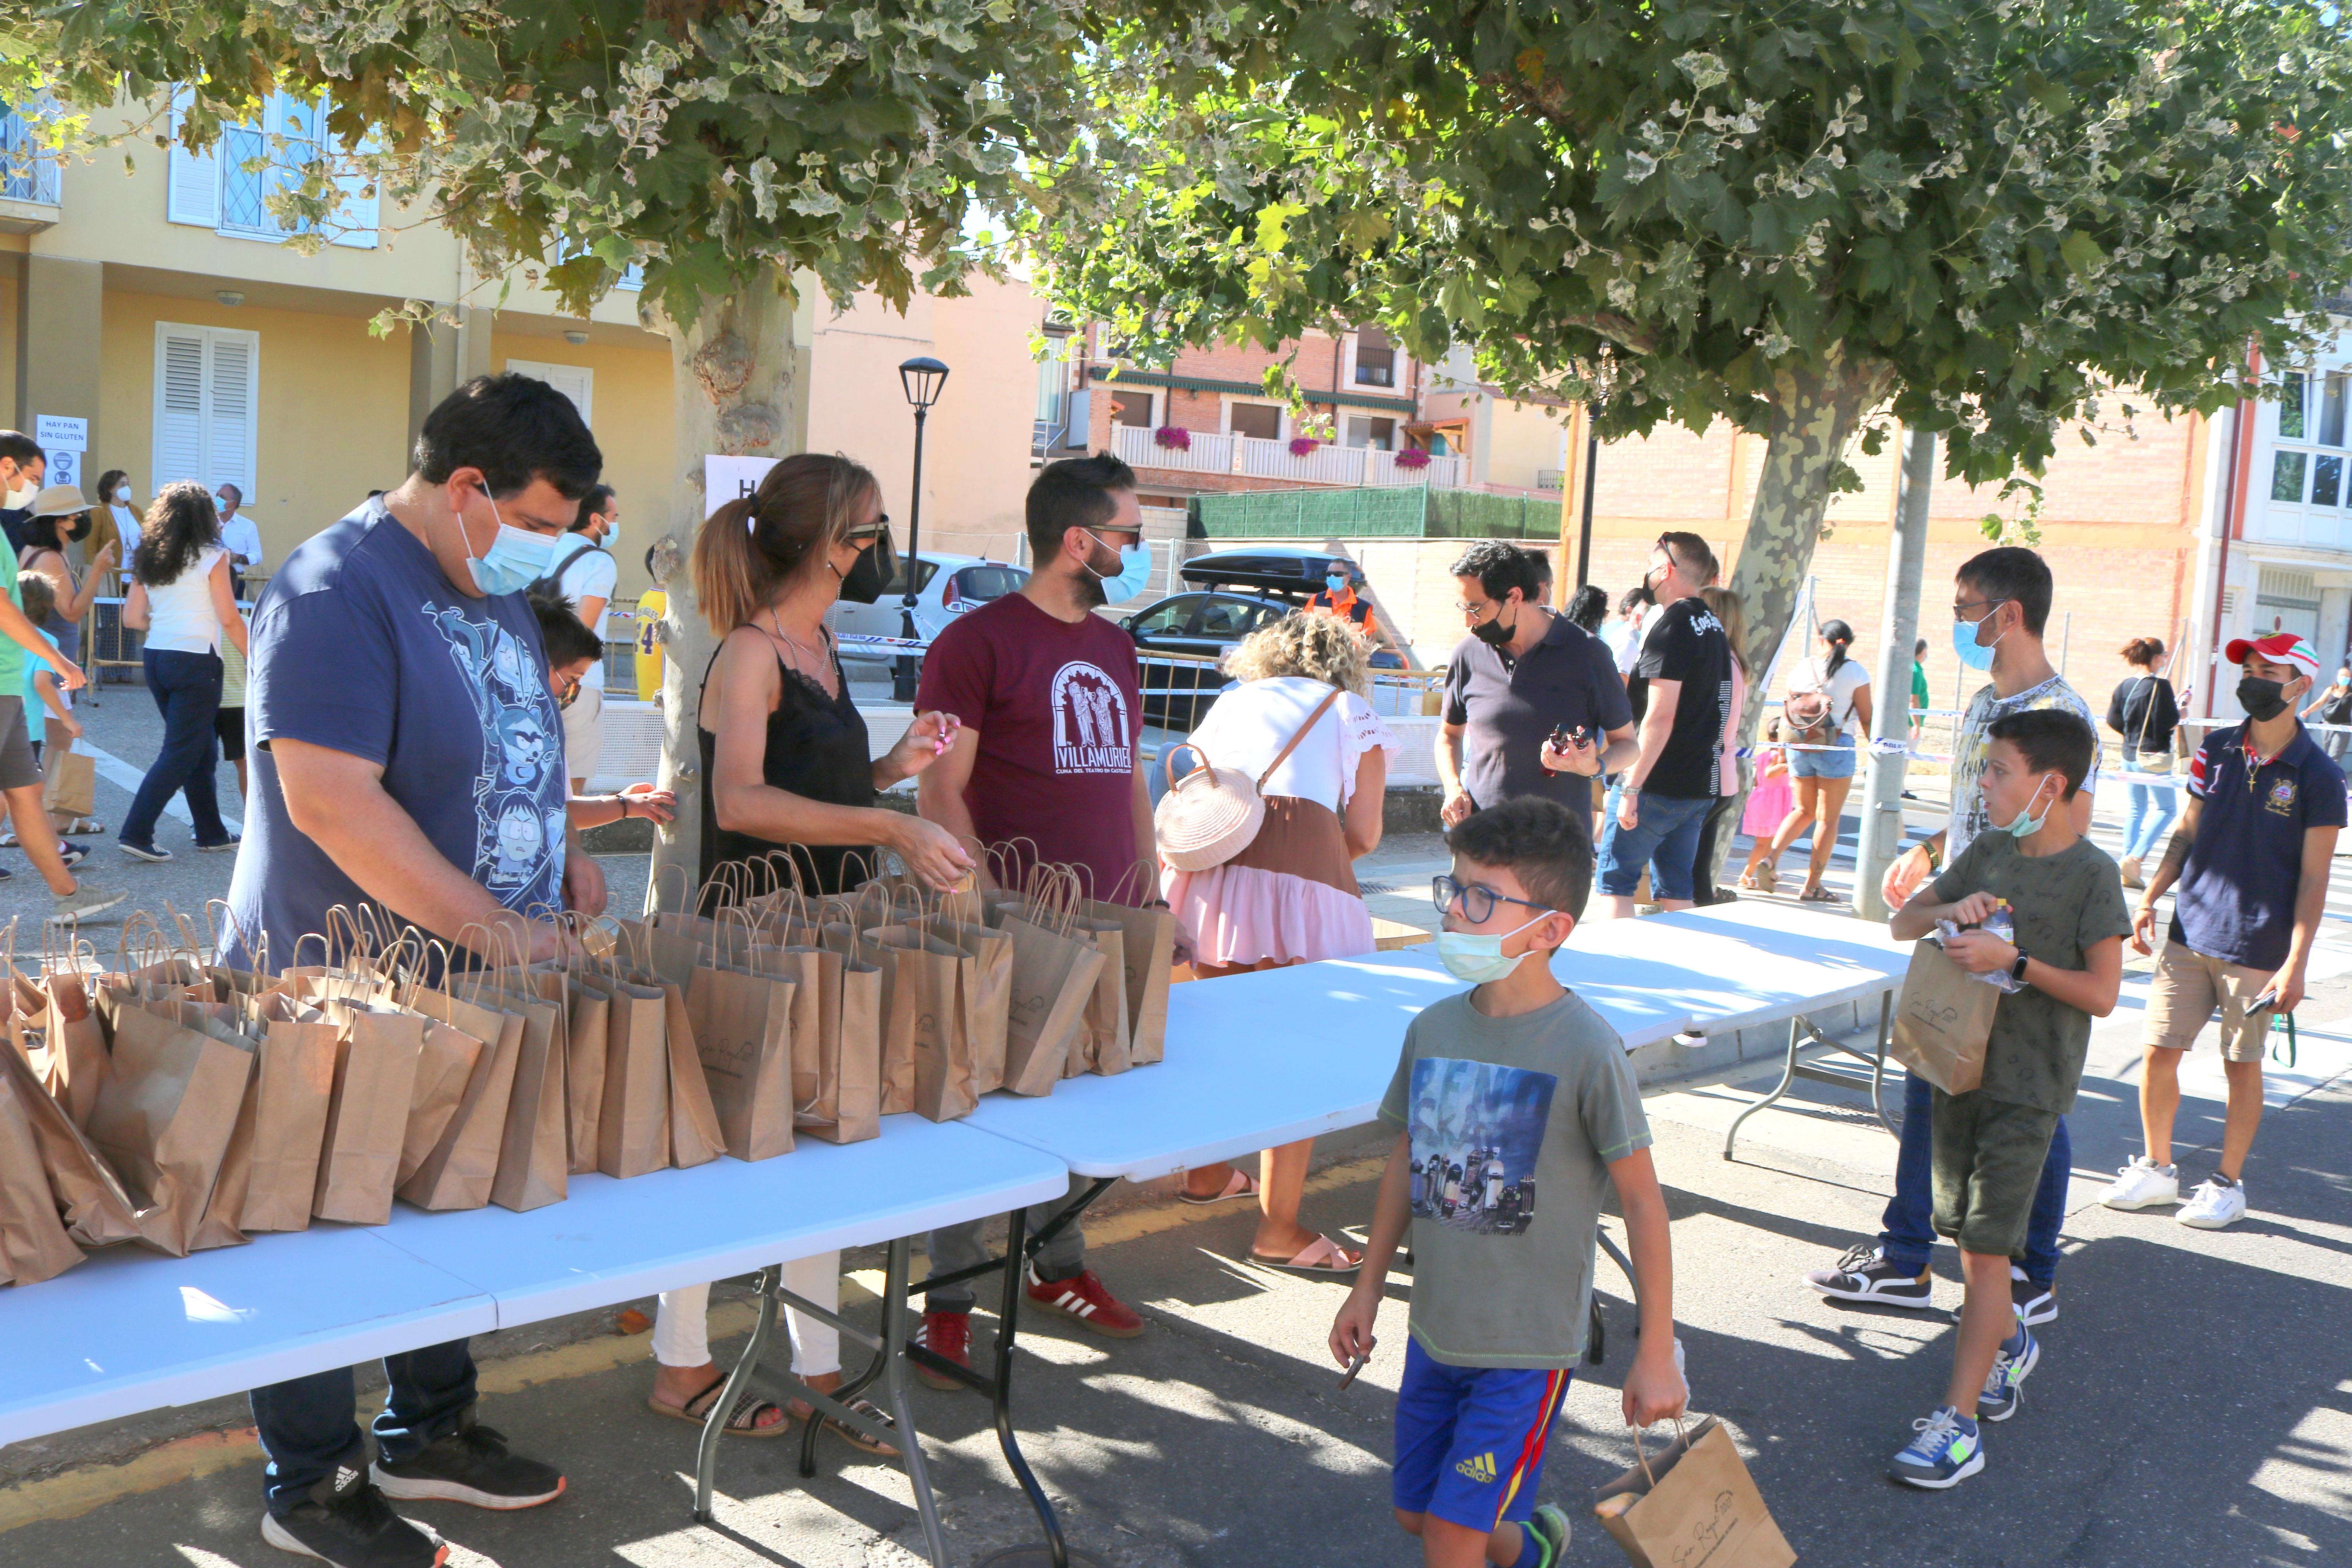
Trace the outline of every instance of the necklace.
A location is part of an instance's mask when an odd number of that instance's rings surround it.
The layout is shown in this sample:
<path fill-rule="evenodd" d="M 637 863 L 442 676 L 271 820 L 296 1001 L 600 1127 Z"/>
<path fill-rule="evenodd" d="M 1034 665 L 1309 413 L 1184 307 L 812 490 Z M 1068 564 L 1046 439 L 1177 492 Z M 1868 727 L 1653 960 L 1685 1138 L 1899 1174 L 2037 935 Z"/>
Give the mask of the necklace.
<path fill-rule="evenodd" d="M 772 629 L 759 626 L 755 619 L 753 625 L 794 655 L 805 654 L 816 668 L 813 669 L 804 668 L 796 657 L 787 661 L 796 671 L 830 692 L 831 689 L 829 661 L 824 647 L 812 647 L 784 631 L 774 608 L 772 605 L 768 610 Z M 821 639 L 826 639 L 828 635 L 820 622 L 819 634 Z"/>

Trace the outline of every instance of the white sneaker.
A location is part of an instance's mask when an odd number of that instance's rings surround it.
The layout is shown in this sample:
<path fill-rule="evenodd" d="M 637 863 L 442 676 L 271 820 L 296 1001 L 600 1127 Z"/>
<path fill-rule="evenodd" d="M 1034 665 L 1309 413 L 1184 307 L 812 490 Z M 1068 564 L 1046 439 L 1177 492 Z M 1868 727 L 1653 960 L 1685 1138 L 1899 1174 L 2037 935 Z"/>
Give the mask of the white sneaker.
<path fill-rule="evenodd" d="M 2100 1200 L 2106 1207 L 2121 1210 L 2136 1210 L 2180 1201 L 2178 1166 L 2156 1165 L 2146 1155 L 2134 1157 L 2119 1173 L 2117 1179 L 2105 1189 Z"/>
<path fill-rule="evenodd" d="M 2216 1230 L 2229 1226 L 2246 1215 L 2247 1205 L 2242 1183 L 2224 1186 L 2212 1179 L 2198 1185 L 2175 1216 L 2180 1223 L 2199 1229 Z"/>

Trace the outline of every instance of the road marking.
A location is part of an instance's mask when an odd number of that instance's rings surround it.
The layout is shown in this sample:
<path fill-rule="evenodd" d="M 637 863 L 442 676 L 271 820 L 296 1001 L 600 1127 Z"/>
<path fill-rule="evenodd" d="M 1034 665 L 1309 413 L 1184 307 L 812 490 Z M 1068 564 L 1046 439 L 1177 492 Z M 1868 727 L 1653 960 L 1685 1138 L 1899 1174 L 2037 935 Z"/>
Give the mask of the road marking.
<path fill-rule="evenodd" d="M 73 751 L 92 760 L 95 771 L 108 781 L 135 797 L 143 781 L 144 772 L 90 743 L 86 736 L 74 742 Z M 193 828 L 193 818 L 181 795 L 176 793 L 163 805 L 164 814 Z M 238 817 L 224 809 L 221 819 L 230 832 L 241 836 L 243 824 Z"/>

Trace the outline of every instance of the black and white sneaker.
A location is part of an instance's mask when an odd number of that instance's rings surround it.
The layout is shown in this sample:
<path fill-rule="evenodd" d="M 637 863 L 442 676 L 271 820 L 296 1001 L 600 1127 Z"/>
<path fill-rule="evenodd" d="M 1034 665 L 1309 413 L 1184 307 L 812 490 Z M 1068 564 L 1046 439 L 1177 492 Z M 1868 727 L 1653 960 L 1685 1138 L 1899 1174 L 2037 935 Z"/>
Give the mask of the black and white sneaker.
<path fill-rule="evenodd" d="M 118 849 L 131 858 L 149 863 L 165 863 L 173 858 L 172 852 L 161 848 L 152 844 L 140 845 L 125 840 L 118 840 Z"/>
<path fill-rule="evenodd" d="M 310 1498 L 285 1515 L 265 1514 L 261 1530 L 263 1540 L 275 1548 L 344 1568 L 442 1568 L 448 1550 L 436 1532 L 394 1512 L 356 1462 L 345 1462 L 311 1489 Z"/>
<path fill-rule="evenodd" d="M 379 1459 L 371 1468 L 371 1479 L 387 1498 L 453 1500 L 496 1511 L 525 1509 L 549 1502 L 564 1491 L 566 1480 L 555 1467 L 509 1453 L 500 1433 L 478 1424 L 470 1406 L 460 1415 L 457 1428 L 409 1459 L 390 1464 Z"/>
<path fill-rule="evenodd" d="M 1809 1271 L 1803 1283 L 1825 1296 L 1839 1300 L 1880 1303 L 1910 1309 L 1925 1309 L 1931 1306 L 1932 1279 L 1925 1270 L 1914 1278 L 1886 1263 L 1881 1248 L 1867 1243 L 1850 1247 L 1834 1268 Z"/>
<path fill-rule="evenodd" d="M 2021 1268 L 2013 1264 L 2011 1269 L 2011 1290 L 2013 1306 L 2021 1321 L 2029 1326 L 2039 1326 L 2053 1321 L 2059 1313 L 2054 1295 L 2054 1285 L 2031 1280 Z"/>

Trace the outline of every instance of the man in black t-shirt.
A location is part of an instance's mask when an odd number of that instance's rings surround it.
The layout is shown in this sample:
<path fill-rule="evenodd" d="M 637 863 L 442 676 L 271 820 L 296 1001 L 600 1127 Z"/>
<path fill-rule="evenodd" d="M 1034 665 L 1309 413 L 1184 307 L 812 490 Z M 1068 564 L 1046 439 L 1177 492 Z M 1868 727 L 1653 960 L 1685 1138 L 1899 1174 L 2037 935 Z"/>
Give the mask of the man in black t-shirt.
<path fill-rule="evenodd" d="M 1694 861 L 1706 815 L 1719 793 L 1722 745 L 1731 688 L 1731 656 L 1727 633 L 1698 594 L 1716 578 L 1717 563 L 1706 542 L 1692 532 L 1667 532 L 1654 544 L 1643 585 L 1665 609 L 1650 629 L 1628 681 L 1628 695 L 1638 729 L 1640 751 L 1627 773 L 1615 816 L 1607 824 L 1600 847 L 1598 918 L 1624 918 L 1633 913 L 1633 896 L 1644 864 L 1651 866 L 1653 895 L 1660 909 L 1691 908 L 1695 900 Z"/>

